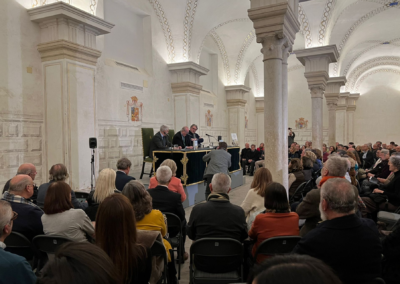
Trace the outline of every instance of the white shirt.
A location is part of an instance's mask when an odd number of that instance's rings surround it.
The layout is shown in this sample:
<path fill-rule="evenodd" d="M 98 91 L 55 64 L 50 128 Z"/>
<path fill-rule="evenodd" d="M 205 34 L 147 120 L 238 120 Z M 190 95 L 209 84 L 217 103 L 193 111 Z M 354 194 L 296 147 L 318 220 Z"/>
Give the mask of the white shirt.
<path fill-rule="evenodd" d="M 4 243 L 0 241 L 0 248 L 5 249 L 6 247 L 5 243 Z"/>

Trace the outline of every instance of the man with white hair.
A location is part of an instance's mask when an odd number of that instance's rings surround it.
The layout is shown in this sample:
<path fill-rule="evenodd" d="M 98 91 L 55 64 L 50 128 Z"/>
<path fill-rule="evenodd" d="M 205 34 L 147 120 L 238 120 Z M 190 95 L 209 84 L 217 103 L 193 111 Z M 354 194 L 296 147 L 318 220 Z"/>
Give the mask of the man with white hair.
<path fill-rule="evenodd" d="M 171 142 L 169 141 L 169 137 L 168 135 L 169 131 L 169 127 L 165 125 L 160 126 L 160 131 L 155 134 L 152 139 L 150 143 L 149 149 L 149 153 L 148 154 L 150 158 L 153 158 L 153 151 L 158 150 L 163 150 L 167 149 L 172 146 Z"/>
<path fill-rule="evenodd" d="M 232 238 L 242 242 L 248 236 L 247 231 L 246 220 L 244 210 L 239 206 L 230 203 L 228 194 L 231 189 L 231 178 L 225 173 L 216 173 L 213 177 L 210 187 L 211 193 L 208 197 L 207 202 L 198 204 L 194 207 L 191 213 L 187 229 L 187 232 L 190 239 L 195 240 L 208 237 L 215 238 Z"/>
<path fill-rule="evenodd" d="M 186 148 L 193 148 L 191 145 L 191 140 L 189 135 L 189 129 L 187 126 L 183 126 L 185 127 L 182 127 L 181 131 L 179 131 L 174 135 L 172 144 L 177 145 L 183 149 Z"/>
<path fill-rule="evenodd" d="M 4 242 L 7 237 L 11 234 L 13 226 L 14 221 L 17 219 L 18 215 L 17 213 L 12 211 L 12 208 L 9 202 L 0 199 L 0 268 L 0 283 L 36 283 L 36 277 L 32 270 L 30 265 L 25 258 L 15 254 L 5 251 L 6 246 Z"/>
<path fill-rule="evenodd" d="M 37 173 L 35 165 L 34 165 L 30 163 L 24 163 L 18 168 L 16 176 L 17 175 L 22 175 L 20 174 L 29 175 L 34 181 Z M 36 201 L 38 192 L 38 188 L 34 183 L 34 192 L 31 198 L 32 202 L 36 204 Z M 8 191 L 11 179 L 7 181 L 3 189 L 3 193 L 7 191 Z"/>
<path fill-rule="evenodd" d="M 340 178 L 333 178 L 326 181 L 322 186 L 320 192 L 320 200 L 319 208 L 323 222 L 315 229 L 301 239 L 293 251 L 294 253 L 310 255 L 323 261 L 335 270 L 343 283 L 367 283 L 377 277 L 380 277 L 381 271 L 381 258 L 382 248 L 377 228 L 373 221 L 367 219 L 359 218 L 355 215 L 356 197 L 353 187 L 347 180 Z"/>
<path fill-rule="evenodd" d="M 374 157 L 372 153 L 369 149 L 369 146 L 366 144 L 365 143 L 362 147 L 362 154 L 361 158 L 362 164 L 362 168 L 367 169 L 371 168 L 373 166 L 374 162 Z"/>
<path fill-rule="evenodd" d="M 36 235 L 40 235 L 44 234 L 41 219 L 43 212 L 39 207 L 31 202 L 30 199 L 33 194 L 33 182 L 31 177 L 27 175 L 17 175 L 11 179 L 10 186 L 9 190 L 4 193 L 3 200 L 10 202 L 13 211 L 17 213 L 19 217 L 13 224 L 14 231 L 22 234 L 30 240 L 32 240 Z"/>
<path fill-rule="evenodd" d="M 321 220 L 320 217 L 319 207 L 320 199 L 320 189 L 323 184 L 328 180 L 332 178 L 340 178 L 344 179 L 348 169 L 348 160 L 339 156 L 330 156 L 328 160 L 325 163 L 321 171 L 322 178 L 318 185 L 318 188 L 313 189 L 307 193 L 302 202 L 297 206 L 296 211 L 300 219 L 306 219 L 305 223 L 300 232 L 300 236 L 305 236 L 308 232 L 314 229 Z M 356 193 L 356 197 L 358 200 L 358 190 L 354 187 L 353 189 Z"/>

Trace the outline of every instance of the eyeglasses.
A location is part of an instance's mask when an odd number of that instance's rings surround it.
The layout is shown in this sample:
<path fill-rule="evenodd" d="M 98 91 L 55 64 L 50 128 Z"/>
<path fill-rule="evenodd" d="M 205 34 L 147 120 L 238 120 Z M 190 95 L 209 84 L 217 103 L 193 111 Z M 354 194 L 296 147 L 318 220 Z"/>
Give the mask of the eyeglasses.
<path fill-rule="evenodd" d="M 17 219 L 18 215 L 18 213 L 14 211 L 13 212 L 13 216 L 10 221 L 15 221 L 13 220 Z"/>

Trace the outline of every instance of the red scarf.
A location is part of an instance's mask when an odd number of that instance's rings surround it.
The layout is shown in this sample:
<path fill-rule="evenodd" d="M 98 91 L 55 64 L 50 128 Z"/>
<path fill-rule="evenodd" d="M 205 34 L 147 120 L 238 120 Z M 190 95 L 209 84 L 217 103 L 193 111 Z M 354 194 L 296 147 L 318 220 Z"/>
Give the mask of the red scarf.
<path fill-rule="evenodd" d="M 345 177 L 331 176 L 326 176 L 322 178 L 319 184 L 319 187 L 323 187 L 322 186 L 328 179 L 335 178 L 340 178 L 345 179 Z"/>

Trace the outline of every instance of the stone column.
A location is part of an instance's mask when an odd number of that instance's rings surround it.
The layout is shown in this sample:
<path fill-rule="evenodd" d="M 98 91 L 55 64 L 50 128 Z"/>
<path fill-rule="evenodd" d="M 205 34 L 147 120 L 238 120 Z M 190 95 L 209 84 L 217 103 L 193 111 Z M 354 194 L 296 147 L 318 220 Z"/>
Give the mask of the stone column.
<path fill-rule="evenodd" d="M 355 137 L 354 134 L 355 129 L 354 128 L 355 121 L 354 120 L 354 116 L 356 109 L 356 102 L 360 96 L 359 92 L 356 94 L 350 94 L 348 98 L 347 99 L 347 137 L 348 141 L 346 142 L 354 142 Z"/>
<path fill-rule="evenodd" d="M 326 89 L 325 93 L 325 97 L 328 108 L 329 114 L 329 121 L 328 146 L 335 146 L 336 140 L 336 110 L 339 98 L 340 92 L 340 87 L 345 85 L 347 81 L 345 76 L 341 77 L 333 77 L 328 80 Z"/>
<path fill-rule="evenodd" d="M 42 66 L 44 95 L 45 147 L 43 156 L 44 162 L 44 169 L 46 173 L 53 164 L 62 163 L 67 166 L 69 173 L 69 183 L 73 190 L 89 189 L 91 180 L 91 152 L 88 141 L 90 137 L 97 137 L 96 98 L 95 77 L 97 60 L 102 53 L 96 49 L 96 36 L 109 33 L 114 25 L 99 18 L 63 2 L 58 2 L 27 10 L 31 20 L 39 25 L 41 32 L 41 40 L 37 47 L 42 59 Z M 96 152 L 95 161 L 99 160 Z"/>
<path fill-rule="evenodd" d="M 287 143 L 287 70 L 286 62 L 288 49 L 293 45 L 295 35 L 299 30 L 300 25 L 297 19 L 298 7 L 298 1 L 291 0 L 281 3 L 271 0 L 262 1 L 256 0 L 251 0 L 251 7 L 248 11 L 249 18 L 253 21 L 258 43 L 262 43 L 262 49 L 264 65 L 264 111 L 265 159 L 265 166 L 271 171 L 274 181 L 281 183 L 287 188 L 288 184 L 287 170 L 288 166 Z"/>
<path fill-rule="evenodd" d="M 227 104 L 228 110 L 228 121 L 229 125 L 228 138 L 229 143 L 232 144 L 232 140 L 231 133 L 237 133 L 238 142 L 240 147 L 244 147 L 245 141 L 245 106 L 247 102 L 246 99 L 245 94 L 249 92 L 251 89 L 243 85 L 235 85 L 231 86 L 225 86 Z"/>
<path fill-rule="evenodd" d="M 264 133 L 264 97 L 257 97 L 255 98 L 256 104 L 256 110 L 257 130 L 257 145 L 261 144 L 259 143 L 264 143 L 264 138 L 265 140 Z"/>
<path fill-rule="evenodd" d="M 340 143 L 341 144 L 345 144 L 349 142 L 347 136 L 347 98 L 349 97 L 350 93 L 346 92 L 348 93 L 340 93 L 339 96 L 336 112 L 336 141 Z"/>
<path fill-rule="evenodd" d="M 297 58 L 305 67 L 305 74 L 311 94 L 312 102 L 312 139 L 313 147 L 322 150 L 323 138 L 323 95 L 325 91 L 327 82 L 329 78 L 329 64 L 337 61 L 339 54 L 335 45 L 328 45 L 330 46 L 325 46 L 306 49 L 295 51 Z"/>
<path fill-rule="evenodd" d="M 195 124 L 200 128 L 200 118 L 201 114 L 200 99 L 200 92 L 203 87 L 199 84 L 200 80 L 200 76 L 207 74 L 209 70 L 207 68 L 203 67 L 196 63 L 192 62 L 183 62 L 179 63 L 168 64 L 171 76 L 171 85 L 174 103 L 174 127 L 175 132 L 179 131 L 184 126 L 190 127 L 191 124 Z"/>

